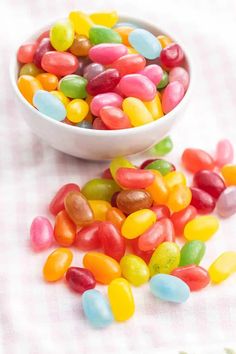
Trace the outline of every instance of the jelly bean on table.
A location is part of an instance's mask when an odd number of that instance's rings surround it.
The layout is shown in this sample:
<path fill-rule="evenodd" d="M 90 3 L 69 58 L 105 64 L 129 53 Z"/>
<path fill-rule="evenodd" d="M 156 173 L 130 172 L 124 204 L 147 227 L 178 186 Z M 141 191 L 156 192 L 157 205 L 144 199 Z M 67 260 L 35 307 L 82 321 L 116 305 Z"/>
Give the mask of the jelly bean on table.
<path fill-rule="evenodd" d="M 148 209 L 143 209 L 135 212 L 129 215 L 124 222 L 122 226 L 121 232 L 124 237 L 128 239 L 132 239 L 138 237 L 154 224 L 156 220 L 156 216 L 154 212 Z"/>
<path fill-rule="evenodd" d="M 74 246 L 81 250 L 86 251 L 95 250 L 101 247 L 100 237 L 99 239 L 98 231 L 100 223 L 99 221 L 94 221 L 94 222 L 87 226 L 82 227 L 76 234 L 75 240 L 74 242 Z"/>
<path fill-rule="evenodd" d="M 152 148 L 152 152 L 159 156 L 164 156 L 170 152 L 173 148 L 173 143 L 170 137 L 168 136 L 162 140 Z"/>
<path fill-rule="evenodd" d="M 187 240 L 195 240 L 206 241 L 209 239 L 218 231 L 219 227 L 219 221 L 215 216 L 211 215 L 206 215 L 204 216 L 199 216 L 192 220 L 187 223 L 184 229 L 184 235 Z"/>
<path fill-rule="evenodd" d="M 80 192 L 80 188 L 77 184 L 73 183 L 70 183 L 63 185 L 57 192 L 51 201 L 49 205 L 49 210 L 54 216 L 58 214 L 60 211 L 64 209 L 64 199 L 67 194 L 71 191 L 76 191 Z"/>
<path fill-rule="evenodd" d="M 194 185 L 199 188 L 211 195 L 213 198 L 218 199 L 223 191 L 225 190 L 225 184 L 222 178 L 216 173 L 211 171 L 205 170 L 201 170 L 194 175 L 193 182 Z"/>
<path fill-rule="evenodd" d="M 231 275 L 236 272 L 236 252 L 230 251 L 221 254 L 211 265 L 209 269 L 209 274 L 212 282 L 215 283 L 219 283 L 223 281 L 229 277 Z"/>
<path fill-rule="evenodd" d="M 179 265 L 182 266 L 193 265 L 191 264 L 199 265 L 205 253 L 206 246 L 205 245 L 202 241 L 197 240 L 193 240 L 193 241 L 186 242 L 184 246 L 182 248 L 180 254 L 180 261 Z"/>
<path fill-rule="evenodd" d="M 122 258 L 124 254 L 126 249 L 126 245 L 124 237 L 122 236 L 120 232 L 112 223 L 107 221 L 108 222 L 103 222 L 99 225 L 98 232 L 98 236 L 101 243 L 101 245 L 105 254 L 111 257 L 119 262 L 121 258 Z"/>
<path fill-rule="evenodd" d="M 208 153 L 203 150 L 199 149 L 195 149 L 187 148 L 189 149 L 185 149 L 182 155 L 182 162 L 185 168 L 190 172 L 195 173 L 202 170 L 213 170 L 215 166 L 214 160 L 213 159 Z"/>
<path fill-rule="evenodd" d="M 225 165 L 232 163 L 234 155 L 234 151 L 233 147 L 231 143 L 228 139 L 222 139 L 224 140 L 220 140 L 217 144 L 215 157 L 215 161 L 217 166 L 222 167 Z"/>
<path fill-rule="evenodd" d="M 152 256 L 149 263 L 150 275 L 152 276 L 158 273 L 161 273 L 168 274 L 172 272 L 172 270 L 178 267 L 180 259 L 180 251 L 179 247 L 176 243 L 172 242 L 163 242 L 157 247 Z"/>
<path fill-rule="evenodd" d="M 95 287 L 96 283 L 96 282 L 92 273 L 88 270 L 84 268 L 76 267 L 69 267 L 66 273 L 66 280 L 70 288 L 79 293 L 82 294 L 86 291 Z"/>
<path fill-rule="evenodd" d="M 49 220 L 45 217 L 44 217 L 39 216 L 33 219 L 30 229 L 30 240 L 32 248 L 36 251 L 40 251 L 48 248 L 52 245 L 53 241 L 53 229 L 51 224 Z"/>
<path fill-rule="evenodd" d="M 149 280 L 149 269 L 147 265 L 143 259 L 135 255 L 130 254 L 128 255 L 123 256 L 120 262 L 121 270 L 123 277 L 129 281 L 132 285 L 139 286 L 145 283 Z"/>
<path fill-rule="evenodd" d="M 191 188 L 190 188 L 192 196 L 191 203 L 197 210 L 199 214 L 208 214 L 212 212 L 215 208 L 215 201 L 213 197 L 209 194 L 200 188 L 193 187 Z"/>
<path fill-rule="evenodd" d="M 43 271 L 44 279 L 49 282 L 53 282 L 58 280 L 62 278 L 66 272 L 68 268 L 69 268 L 73 258 L 73 254 L 72 253 L 69 249 L 65 248 L 58 248 L 49 255 L 44 265 Z"/>
<path fill-rule="evenodd" d="M 55 220 L 54 233 L 55 240 L 57 241 L 60 246 L 67 247 L 65 246 L 70 246 L 74 243 L 76 234 L 76 227 L 74 223 L 72 221 L 67 214 L 65 210 L 61 210 L 57 215 Z"/>
<path fill-rule="evenodd" d="M 204 288 L 209 284 L 210 280 L 210 278 L 207 270 L 199 266 L 195 265 L 187 265 L 189 266 L 184 266 L 176 268 L 172 271 L 171 275 L 172 275 L 179 278 L 185 282 L 189 287 L 191 291 L 196 291 L 200 290 Z"/>
<path fill-rule="evenodd" d="M 220 216 L 225 217 L 229 217 L 236 213 L 236 187 L 232 186 L 225 189 L 220 196 L 216 204 L 217 211 Z"/>
<path fill-rule="evenodd" d="M 65 208 L 69 216 L 73 222 L 77 225 L 85 225 L 90 223 L 94 220 L 94 216 L 93 211 L 90 206 L 86 198 L 79 192 L 75 191 L 70 191 L 66 196 L 64 200 Z"/>

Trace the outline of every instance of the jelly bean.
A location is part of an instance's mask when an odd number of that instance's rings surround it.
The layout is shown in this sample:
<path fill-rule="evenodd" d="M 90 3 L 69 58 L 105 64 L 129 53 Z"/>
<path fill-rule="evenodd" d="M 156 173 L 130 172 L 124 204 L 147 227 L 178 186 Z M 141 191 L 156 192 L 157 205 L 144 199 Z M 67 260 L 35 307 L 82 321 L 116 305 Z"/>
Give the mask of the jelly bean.
<path fill-rule="evenodd" d="M 50 40 L 53 47 L 58 51 L 65 51 L 72 45 L 74 38 L 74 30 L 71 22 L 67 20 L 63 20 L 65 21 L 59 21 L 54 24 L 51 28 L 50 33 Z"/>
<path fill-rule="evenodd" d="M 86 129 L 93 129 L 93 127 L 91 123 L 85 120 L 83 121 L 82 121 L 76 125 L 78 126 L 78 127 Z"/>
<path fill-rule="evenodd" d="M 123 100 L 122 106 L 123 110 L 128 116 L 132 125 L 134 127 L 153 122 L 153 119 L 151 114 L 148 110 L 145 105 L 140 99 L 133 97 L 129 97 Z"/>
<path fill-rule="evenodd" d="M 205 151 L 200 149 L 188 148 L 189 149 L 185 149 L 182 155 L 182 162 L 185 168 L 190 172 L 195 173 L 201 170 L 213 170 L 215 165 L 213 158 L 206 152 Z"/>
<path fill-rule="evenodd" d="M 153 250 L 149 251 L 144 251 L 140 250 L 139 246 L 138 245 L 139 238 L 135 238 L 135 239 L 130 240 L 130 244 L 132 249 L 132 252 L 137 256 L 141 258 L 148 264 L 153 253 Z"/>
<path fill-rule="evenodd" d="M 90 17 L 86 14 L 81 11 L 71 11 L 69 15 L 69 19 L 72 23 L 75 32 L 80 35 L 84 35 L 88 37 L 89 35 L 90 28 L 94 25 L 94 23 Z"/>
<path fill-rule="evenodd" d="M 215 201 L 213 197 L 211 195 L 204 191 L 198 188 L 192 187 L 191 190 L 192 195 L 191 204 L 192 205 L 196 208 L 199 214 L 208 214 L 212 212 L 215 208 Z"/>
<path fill-rule="evenodd" d="M 19 74 L 19 76 L 26 75 L 30 75 L 35 77 L 39 74 L 42 73 L 42 70 L 37 67 L 36 66 L 34 63 L 27 63 L 29 64 L 24 64 L 21 68 Z"/>
<path fill-rule="evenodd" d="M 184 235 L 187 240 L 195 240 L 206 241 L 212 237 L 217 231 L 219 227 L 219 222 L 218 220 L 215 216 L 209 215 L 205 216 L 199 216 L 192 220 L 187 223 L 184 229 Z"/>
<path fill-rule="evenodd" d="M 59 245 L 65 247 L 70 246 L 74 243 L 75 239 L 76 231 L 76 227 L 67 214 L 65 210 L 61 210 L 57 215 L 55 221 L 54 231 L 54 235 L 55 239 Z"/>
<path fill-rule="evenodd" d="M 159 94 L 156 94 L 153 100 L 144 102 L 144 104 L 148 110 L 151 114 L 154 121 L 155 120 L 161 118 L 164 114 L 162 108 L 161 101 L 158 95 Z"/>
<path fill-rule="evenodd" d="M 162 47 L 163 48 L 164 48 L 170 44 L 172 43 L 172 39 L 167 36 L 163 35 L 159 35 L 158 37 L 157 35 L 157 38 L 159 41 Z"/>
<path fill-rule="evenodd" d="M 114 193 L 112 197 L 111 202 L 112 207 L 117 207 L 117 198 L 120 192 L 115 192 L 117 193 Z"/>
<path fill-rule="evenodd" d="M 149 59 L 155 59 L 160 56 L 161 50 L 162 49 L 160 43 L 156 37 L 150 32 L 146 30 L 142 29 L 134 29 L 129 35 L 128 39 L 131 46 L 135 48 L 138 52 L 146 58 Z"/>
<path fill-rule="evenodd" d="M 72 123 L 71 121 L 66 118 L 61 122 L 67 125 L 74 126 L 76 126 L 76 123 Z"/>
<path fill-rule="evenodd" d="M 77 267 L 69 267 L 66 273 L 66 280 L 70 288 L 79 293 L 82 294 L 87 290 L 95 288 L 96 284 L 93 274 L 88 270 L 83 268 Z"/>
<path fill-rule="evenodd" d="M 66 108 L 68 104 L 69 104 L 70 100 L 71 99 L 67 98 L 61 91 L 54 90 L 56 91 L 50 91 L 50 93 L 56 97 L 63 103 Z"/>
<path fill-rule="evenodd" d="M 49 282 L 53 282 L 58 280 L 62 278 L 67 270 L 69 268 L 73 258 L 73 254 L 72 253 L 69 249 L 65 248 L 58 248 L 52 252 L 48 257 L 44 265 L 43 271 L 44 279 Z"/>
<path fill-rule="evenodd" d="M 42 32 L 38 37 L 36 41 L 38 42 L 36 43 L 39 43 L 43 40 L 41 39 L 48 38 L 49 38 L 50 34 L 50 30 L 45 30 L 47 31 Z"/>
<path fill-rule="evenodd" d="M 234 151 L 233 147 L 231 143 L 228 139 L 224 139 L 219 141 L 216 148 L 216 152 L 215 161 L 217 166 L 222 167 L 227 164 L 228 164 L 232 163 L 234 156 Z"/>
<path fill-rule="evenodd" d="M 236 213 L 236 187 L 232 186 L 227 188 L 226 188 L 219 198 L 216 205 L 217 211 L 221 217 L 229 217 Z"/>
<path fill-rule="evenodd" d="M 167 68 L 171 68 L 179 66 L 182 64 L 184 59 L 184 55 L 183 51 L 179 45 L 175 43 L 172 43 L 161 50 L 160 56 L 160 60 L 162 65 Z"/>
<path fill-rule="evenodd" d="M 109 168 L 108 168 L 104 170 L 102 174 L 102 178 L 107 179 L 113 179 L 112 174 L 111 176 L 111 172 Z"/>
<path fill-rule="evenodd" d="M 79 60 L 79 64 L 77 70 L 73 73 L 80 76 L 83 76 L 83 73 L 86 67 L 90 64 L 91 64 L 91 61 L 88 56 L 84 57 L 80 57 L 78 58 Z"/>
<path fill-rule="evenodd" d="M 106 179 L 96 178 L 97 179 L 93 179 L 86 183 L 82 189 L 82 192 L 84 196 L 88 199 L 93 200 L 98 200 L 96 199 L 102 200 L 111 201 L 112 196 L 115 192 L 120 191 L 120 189 L 118 185 L 117 185 L 115 181 Z"/>
<path fill-rule="evenodd" d="M 152 81 L 147 78 L 146 76 L 139 74 L 129 74 L 131 75 L 126 75 L 122 77 L 119 83 L 119 87 L 122 93 L 127 97 L 135 97 L 145 101 L 150 101 L 154 99 L 156 95 L 156 88 Z"/>
<path fill-rule="evenodd" d="M 96 95 L 92 100 L 90 106 L 91 111 L 95 116 L 99 115 L 100 110 L 104 107 L 106 106 L 110 106 L 120 108 L 123 100 L 122 97 L 115 93 L 110 92 L 112 93 L 107 93 Z"/>
<path fill-rule="evenodd" d="M 49 73 L 42 73 L 38 75 L 37 74 L 36 79 L 38 79 L 41 83 L 42 85 L 44 90 L 48 91 L 52 91 L 56 89 L 58 84 L 58 80 L 57 76 L 54 75 Z"/>
<path fill-rule="evenodd" d="M 118 43 L 118 44 L 122 42 L 122 40 L 119 34 L 115 31 L 107 27 L 100 25 L 96 25 L 91 28 L 89 32 L 89 38 L 92 44 L 95 45 L 103 43 Z"/>
<path fill-rule="evenodd" d="M 110 164 L 110 169 L 113 179 L 116 180 L 116 174 L 118 169 L 122 167 L 127 168 L 134 168 L 134 167 L 131 162 L 127 159 L 123 157 L 118 157 L 114 159 L 113 159 Z"/>
<path fill-rule="evenodd" d="M 108 129 L 114 130 L 131 128 L 130 120 L 129 119 L 127 115 L 119 108 L 111 106 L 103 106 L 105 107 L 101 108 L 99 113 L 102 120 Z"/>
<path fill-rule="evenodd" d="M 40 68 L 41 68 L 41 64 L 42 58 L 46 52 L 54 51 L 54 49 L 52 46 L 49 38 L 43 38 L 39 43 L 34 54 L 33 61 L 36 66 Z"/>
<path fill-rule="evenodd" d="M 54 119 L 58 121 L 62 121 L 65 117 L 66 115 L 66 111 L 65 107 L 61 101 L 56 97 L 52 95 L 47 91 L 43 90 L 37 90 L 34 95 L 33 98 L 33 104 L 41 113 Z"/>
<path fill-rule="evenodd" d="M 111 28 L 117 23 L 118 19 L 118 15 L 116 11 L 112 11 L 108 12 L 100 12 L 92 13 L 90 16 L 90 17 L 95 24 L 105 26 Z"/>
<path fill-rule="evenodd" d="M 127 54 L 128 51 L 126 46 L 122 44 L 112 43 L 104 43 L 93 46 L 89 51 L 89 56 L 92 61 L 98 63 L 105 65 L 107 65 L 111 64 L 121 57 Z"/>
<path fill-rule="evenodd" d="M 91 44 L 89 40 L 86 36 L 76 34 L 74 38 L 73 37 L 73 42 L 69 49 L 69 50 L 73 55 L 78 56 L 87 56 L 91 47 Z"/>
<path fill-rule="evenodd" d="M 74 99 L 66 106 L 67 116 L 68 120 L 69 120 L 74 123 L 78 123 L 82 121 L 87 115 L 89 111 L 89 108 L 88 103 L 81 99 Z"/>
<path fill-rule="evenodd" d="M 111 307 L 115 320 L 120 322 L 128 320 L 129 318 L 133 316 L 135 310 L 135 306 L 132 291 L 128 281 L 123 278 L 119 278 L 114 280 L 109 284 L 108 289 L 108 296 Z"/>
<path fill-rule="evenodd" d="M 31 104 L 33 103 L 33 99 L 34 95 L 37 91 L 42 89 L 42 86 L 39 80 L 38 80 L 32 76 L 28 75 L 23 75 L 19 77 L 18 82 L 18 87 L 21 93 L 26 100 Z"/>
<path fill-rule="evenodd" d="M 72 98 L 84 98 L 88 95 L 87 94 L 86 90 L 87 80 L 80 76 L 76 75 L 71 75 L 64 77 L 59 83 L 59 90 L 64 93 L 65 96 Z"/>
<path fill-rule="evenodd" d="M 98 94 L 109 92 L 113 90 L 116 86 L 120 80 L 120 76 L 119 72 L 115 69 L 108 69 L 94 77 L 88 82 L 87 87 L 87 91 L 90 95 L 94 96 Z"/>
<path fill-rule="evenodd" d="M 173 110 L 178 104 L 182 99 L 184 95 L 184 89 L 183 85 L 179 82 L 178 81 L 174 81 L 169 83 L 164 90 L 162 97 L 162 104 L 163 112 L 166 114 Z"/>
<path fill-rule="evenodd" d="M 168 242 L 175 242 L 175 232 L 174 227 L 172 221 L 168 218 L 164 218 L 158 222 L 160 222 L 162 224 L 164 236 L 165 236 L 165 241 Z"/>
<path fill-rule="evenodd" d="M 84 78 L 89 81 L 96 76 L 101 73 L 105 70 L 104 66 L 98 63 L 91 63 L 86 66 L 85 67 L 83 73 Z"/>
<path fill-rule="evenodd" d="M 132 189 L 134 190 L 125 190 L 121 192 L 117 195 L 116 203 L 119 209 L 128 215 L 133 213 L 136 211 L 144 209 L 148 209 L 151 207 L 152 203 L 152 198 L 150 194 L 146 191 L 137 189 Z"/>
<path fill-rule="evenodd" d="M 90 223 L 93 221 L 94 217 L 93 211 L 90 206 L 87 200 L 83 195 L 83 194 L 77 191 L 70 191 L 66 196 L 64 200 L 65 208 L 69 216 L 73 222 L 77 225 L 85 225 Z"/>
<path fill-rule="evenodd" d="M 153 64 L 151 65 L 147 65 L 144 69 L 139 72 L 139 74 L 141 74 L 145 76 L 151 80 L 155 85 L 157 85 L 159 84 L 161 80 L 163 75 L 163 71 L 161 67 L 159 65 Z"/>
<path fill-rule="evenodd" d="M 168 73 L 167 72 L 163 70 L 163 75 L 161 80 L 157 86 L 157 89 L 160 90 L 164 88 L 168 85 L 169 81 Z"/>
<path fill-rule="evenodd" d="M 129 215 L 123 223 L 121 231 L 123 236 L 128 239 L 136 238 L 142 234 L 147 230 L 154 224 L 156 220 L 156 216 L 154 212 L 148 209 L 143 209 L 135 212 Z"/>
<path fill-rule="evenodd" d="M 182 247 L 180 255 L 180 261 L 179 265 L 182 266 L 190 265 L 192 264 L 199 265 L 199 264 L 203 257 L 205 253 L 205 248 L 206 250 L 205 244 L 201 241 L 197 240 L 193 240 L 193 241 L 186 242 L 184 246 Z"/>
<path fill-rule="evenodd" d="M 164 301 L 172 302 L 177 303 L 182 303 L 186 302 L 189 297 L 190 293 L 190 289 L 188 285 L 182 280 L 179 278 L 172 275 L 166 274 L 160 274 L 153 276 L 150 281 L 150 288 L 153 295 Z"/>
<path fill-rule="evenodd" d="M 106 126 L 99 117 L 97 118 L 95 118 L 93 122 L 93 129 L 100 130 L 108 130 L 108 128 Z"/>
<path fill-rule="evenodd" d="M 64 185 L 59 189 L 54 197 L 50 203 L 49 207 L 49 211 L 54 215 L 57 215 L 60 211 L 64 209 L 64 199 L 68 192 L 72 191 L 76 191 L 80 192 L 80 189 L 78 185 L 73 183 L 69 183 Z"/>
<path fill-rule="evenodd" d="M 111 207 L 107 212 L 106 216 L 106 220 L 110 222 L 119 230 L 121 229 L 122 225 L 126 218 L 122 211 L 115 207 Z"/>
<path fill-rule="evenodd" d="M 130 254 L 123 257 L 122 258 L 120 262 L 121 269 L 123 277 L 128 280 L 131 284 L 135 286 L 139 286 L 145 283 L 149 280 L 149 269 L 147 265 L 142 258 L 139 257 L 135 255 Z"/>
<path fill-rule="evenodd" d="M 222 174 L 224 179 L 227 186 L 236 186 L 236 165 L 225 165 L 221 170 L 221 174 Z"/>
<path fill-rule="evenodd" d="M 39 216 L 33 219 L 30 229 L 30 240 L 32 248 L 36 251 L 40 251 L 49 248 L 53 242 L 53 229 L 51 224 L 49 220 L 45 217 L 44 217 Z"/>
<path fill-rule="evenodd" d="M 141 163 L 140 168 L 143 169 L 148 165 L 153 162 L 157 160 L 156 157 L 155 159 L 151 159 L 145 160 L 145 161 Z"/>
<path fill-rule="evenodd" d="M 79 66 L 79 62 L 77 58 L 75 56 L 68 52 L 64 52 L 48 51 L 43 56 L 41 62 L 42 67 L 44 70 L 57 76 L 63 76 L 67 75 L 72 74 L 77 70 Z"/>
<path fill-rule="evenodd" d="M 221 254 L 211 265 L 208 271 L 212 282 L 215 283 L 219 283 L 223 281 L 229 277 L 231 275 L 236 272 L 236 252 L 229 251 Z"/>
<path fill-rule="evenodd" d="M 91 271 L 95 278 L 99 283 L 105 284 L 109 284 L 113 279 L 118 278 L 121 276 L 121 271 L 119 263 L 114 259 L 106 255 L 100 253 L 94 252 L 89 252 L 84 255 L 83 259 L 83 263 L 84 267 Z"/>
<path fill-rule="evenodd" d="M 125 55 L 116 60 L 111 66 L 119 71 L 120 75 L 122 76 L 139 72 L 139 71 L 143 70 L 146 65 L 146 61 L 144 57 L 139 54 L 129 54 Z"/>
<path fill-rule="evenodd" d="M 21 63 L 23 64 L 32 63 L 34 55 L 35 52 L 37 47 L 37 43 L 35 42 L 33 43 L 29 43 L 21 45 L 18 50 L 17 55 L 17 60 Z"/>
<path fill-rule="evenodd" d="M 107 301 L 103 295 L 99 291 L 94 289 L 90 289 L 90 290 L 85 291 L 82 296 L 82 305 L 84 313 L 91 325 L 97 328 L 103 328 L 109 326 L 113 321 L 113 316 L 109 305 Z"/>
<path fill-rule="evenodd" d="M 127 26 L 120 26 L 113 29 L 119 34 L 122 39 L 122 43 L 126 45 L 126 46 L 130 46 L 130 44 L 128 39 L 129 35 L 134 29 L 133 27 Z"/>
<path fill-rule="evenodd" d="M 119 184 L 120 185 L 125 188 L 132 189 L 143 189 L 149 186 L 154 182 L 155 176 L 151 171 L 139 169 L 127 168 L 119 168 L 117 171 L 116 175 L 116 179 Z"/>
<path fill-rule="evenodd" d="M 211 171 L 205 170 L 201 170 L 203 171 L 198 171 L 194 176 L 193 182 L 195 186 L 206 192 L 212 196 L 213 198 L 218 199 L 221 194 L 225 189 L 225 185 L 223 180 L 222 179 L 218 174 Z"/>
<path fill-rule="evenodd" d="M 120 260 L 123 256 L 125 252 L 126 247 L 125 240 L 121 235 L 119 230 L 110 222 L 102 222 L 99 226 L 98 232 L 99 238 L 105 254 L 113 258 L 119 262 Z"/>
<path fill-rule="evenodd" d="M 155 160 L 146 166 L 145 165 L 145 169 L 157 170 L 158 171 L 164 176 L 172 171 L 176 170 L 175 169 L 174 165 L 171 163 L 165 160 L 161 159 L 155 159 Z"/>
<path fill-rule="evenodd" d="M 162 223 L 159 221 L 157 221 L 154 225 L 150 227 L 147 231 L 142 234 L 139 238 L 138 245 L 140 250 L 141 249 L 143 251 L 150 251 L 154 249 L 160 245 L 161 243 L 165 241 L 165 234 L 164 232 Z"/>
<path fill-rule="evenodd" d="M 170 137 L 168 136 L 162 140 L 158 143 L 152 148 L 152 152 L 159 156 L 164 156 L 170 152 L 172 151 L 173 147 L 173 143 Z"/>
<path fill-rule="evenodd" d="M 182 266 L 177 268 L 172 271 L 171 275 L 172 275 L 179 278 L 185 282 L 189 287 L 191 292 L 192 291 L 196 291 L 200 290 L 204 288 L 209 284 L 210 280 L 210 278 L 207 270 L 199 266 L 195 265 L 188 265 L 186 266 Z"/>
<path fill-rule="evenodd" d="M 77 233 L 75 239 L 74 246 L 78 248 L 83 251 L 88 251 L 95 250 L 101 247 L 101 244 L 98 233 L 98 229 L 100 224 L 100 221 L 96 221 L 87 226 L 82 227 Z"/>
<path fill-rule="evenodd" d="M 186 69 L 185 69 L 181 67 L 176 67 L 172 69 L 171 69 L 169 73 L 169 82 L 172 82 L 177 81 L 181 83 L 183 85 L 185 93 L 187 91 L 189 84 L 189 75 Z"/>
<path fill-rule="evenodd" d="M 102 200 L 89 200 L 89 204 L 92 210 L 93 210 L 94 216 L 94 220 L 102 221 L 106 221 L 106 216 L 108 211 L 111 207 L 111 205 L 109 202 Z"/>
<path fill-rule="evenodd" d="M 163 177 L 160 172 L 156 171 L 155 172 L 155 178 L 153 183 L 146 189 L 150 194 L 153 199 L 154 203 L 158 204 L 162 204 L 166 202 L 168 197 L 168 189 L 166 185 L 165 184 Z M 154 174 L 154 169 L 153 172 Z"/>
<path fill-rule="evenodd" d="M 191 202 L 192 196 L 191 189 L 186 186 L 185 186 L 181 184 L 177 185 L 170 191 L 169 196 L 167 201 L 167 205 L 169 209 L 173 212 L 177 212 L 186 208 Z"/>
<path fill-rule="evenodd" d="M 164 218 L 170 218 L 170 212 L 167 206 L 163 205 L 155 205 L 150 208 L 156 215 L 158 221 Z"/>
<path fill-rule="evenodd" d="M 197 211 L 195 207 L 191 205 L 180 211 L 176 212 L 174 212 L 171 216 L 171 220 L 173 224 L 175 231 L 176 236 L 182 236 L 184 232 L 184 228 L 187 223 L 192 220 L 197 216 Z"/>
<path fill-rule="evenodd" d="M 175 186 L 180 185 L 186 185 L 187 182 L 186 179 L 185 175 L 182 172 L 178 171 L 172 171 L 164 176 L 164 180 L 166 185 L 170 192 Z"/>
<path fill-rule="evenodd" d="M 168 274 L 172 272 L 172 270 L 178 267 L 180 259 L 180 252 L 179 247 L 176 243 L 172 242 L 163 242 L 157 247 L 152 256 L 149 263 L 150 275 L 152 276 L 158 273 L 161 273 Z"/>

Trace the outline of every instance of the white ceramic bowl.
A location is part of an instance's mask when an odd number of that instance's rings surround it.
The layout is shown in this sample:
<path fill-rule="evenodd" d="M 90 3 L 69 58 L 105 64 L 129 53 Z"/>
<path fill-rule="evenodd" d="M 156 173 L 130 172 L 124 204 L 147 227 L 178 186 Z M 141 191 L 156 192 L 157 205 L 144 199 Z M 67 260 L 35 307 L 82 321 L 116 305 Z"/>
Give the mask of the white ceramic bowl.
<path fill-rule="evenodd" d="M 120 16 L 120 22 L 132 22 L 137 24 L 141 27 L 151 31 L 154 35 L 165 34 L 175 40 L 184 50 L 186 61 L 186 69 L 188 70 L 190 77 L 189 87 L 182 101 L 169 113 L 160 119 L 151 123 L 138 127 L 121 130 L 107 131 L 87 129 L 72 126 L 58 122 L 44 115 L 28 103 L 21 94 L 17 86 L 17 79 L 19 68 L 16 52 L 10 65 L 10 74 L 12 85 L 17 96 L 22 110 L 22 117 L 34 133 L 54 148 L 68 154 L 81 158 L 91 160 L 108 160 L 117 156 L 132 155 L 142 152 L 150 148 L 164 137 L 178 120 L 182 117 L 184 109 L 190 97 L 192 88 L 192 66 L 187 52 L 181 43 L 170 35 L 160 28 L 150 23 L 133 17 L 125 16 Z M 50 25 L 42 28 L 24 42 L 28 42 L 50 27 Z"/>

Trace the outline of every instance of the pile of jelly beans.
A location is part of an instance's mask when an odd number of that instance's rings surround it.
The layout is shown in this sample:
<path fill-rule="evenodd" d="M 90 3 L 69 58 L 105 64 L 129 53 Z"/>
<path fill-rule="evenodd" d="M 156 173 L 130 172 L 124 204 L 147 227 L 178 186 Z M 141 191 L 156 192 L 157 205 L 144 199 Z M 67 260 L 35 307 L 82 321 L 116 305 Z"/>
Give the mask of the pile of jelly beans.
<path fill-rule="evenodd" d="M 124 129 L 143 125 L 155 121 L 174 109 L 184 96 L 189 84 L 189 73 L 184 67 L 185 63 L 184 53 L 180 46 L 164 35 L 155 36 L 150 32 L 139 27 L 134 23 L 120 23 L 118 15 L 115 11 L 104 13 L 96 13 L 88 15 L 80 11 L 75 11 L 70 13 L 67 19 L 54 23 L 50 29 L 40 34 L 38 38 L 32 42 L 21 45 L 18 50 L 17 59 L 21 66 L 19 71 L 18 88 L 25 99 L 39 111 L 52 119 L 71 125 L 89 129 L 108 130 Z"/>
<path fill-rule="evenodd" d="M 236 251 L 224 251 L 210 266 L 208 270 L 199 265 L 205 253 L 205 244 L 219 229 L 219 218 L 214 215 L 209 215 L 216 207 L 216 213 L 221 217 L 228 217 L 236 213 L 236 165 L 232 165 L 233 148 L 229 140 L 222 140 L 217 145 L 215 157 L 200 149 L 188 148 L 182 153 L 182 163 L 185 169 L 194 174 L 192 185 L 188 187 L 184 172 L 177 171 L 172 163 L 160 158 L 144 161 L 140 167 L 135 166 L 127 159 L 123 157 L 115 158 L 101 177 L 90 180 L 81 189 L 77 184 L 71 183 L 62 186 L 51 201 L 49 207 L 50 213 L 55 216 L 54 229 L 47 218 L 39 216 L 34 219 L 31 226 L 30 235 L 31 244 L 34 250 L 39 251 L 49 248 L 55 242 L 60 246 L 49 255 L 43 268 L 44 279 L 49 282 L 55 282 L 65 277 L 69 287 L 82 296 L 82 304 L 85 315 L 91 324 L 96 327 L 105 327 L 113 321 L 125 321 L 134 314 L 135 306 L 131 285 L 138 287 L 149 282 L 151 292 L 159 299 L 176 303 L 184 303 L 192 292 L 205 288 L 210 283 L 220 283 L 236 271 Z M 173 145 L 171 139 L 168 137 L 155 146 L 156 151 L 163 155 L 170 151 Z M 73 255 L 70 246 L 84 252 L 83 265 L 71 266 Z M 108 299 L 99 291 L 94 289 L 97 283 L 108 285 Z"/>

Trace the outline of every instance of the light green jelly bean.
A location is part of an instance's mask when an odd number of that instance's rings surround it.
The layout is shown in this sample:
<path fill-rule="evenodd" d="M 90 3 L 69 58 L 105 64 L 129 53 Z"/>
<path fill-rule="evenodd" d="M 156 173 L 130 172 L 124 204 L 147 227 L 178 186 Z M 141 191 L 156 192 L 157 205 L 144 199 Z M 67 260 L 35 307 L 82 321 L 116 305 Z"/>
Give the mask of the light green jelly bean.
<path fill-rule="evenodd" d="M 122 257 L 120 264 L 123 277 L 127 279 L 129 282 L 135 286 L 139 286 L 147 282 L 149 279 L 150 274 L 149 269 L 147 265 L 143 259 L 135 255 L 130 254 Z"/>
<path fill-rule="evenodd" d="M 58 51 L 66 51 L 72 44 L 74 40 L 74 30 L 71 22 L 67 20 L 63 21 L 59 21 L 54 24 L 51 28 L 50 33 L 50 41 L 53 47 Z"/>
<path fill-rule="evenodd" d="M 151 278 L 154 275 L 159 273 L 170 274 L 174 269 L 178 267 L 180 259 L 180 251 L 179 247 L 176 243 L 172 242 L 165 242 L 161 244 L 160 244 L 154 252 L 150 260 L 149 265 L 150 274 Z"/>
<path fill-rule="evenodd" d="M 163 159 L 157 159 L 146 166 L 145 169 L 150 169 L 159 171 L 163 176 L 175 170 L 175 167 L 169 162 Z"/>
<path fill-rule="evenodd" d="M 106 43 L 122 43 L 122 41 L 121 37 L 118 33 L 111 29 L 107 27 L 103 26 L 94 26 L 90 29 L 89 34 L 89 39 L 92 44 L 97 45 L 95 44 Z"/>
<path fill-rule="evenodd" d="M 203 257 L 204 256 L 206 247 L 204 242 L 196 240 L 191 241 L 187 242 L 184 245 L 181 250 L 180 264 L 178 265 L 182 266 L 194 264 L 199 265 L 199 264 Z"/>
<path fill-rule="evenodd" d="M 168 136 L 162 140 L 151 149 L 151 153 L 152 153 L 159 156 L 164 156 L 170 152 L 173 148 L 173 143 L 170 137 Z"/>
<path fill-rule="evenodd" d="M 44 71 L 39 68 L 33 63 L 26 63 L 28 64 L 24 64 L 21 68 L 20 71 L 19 76 L 26 75 L 30 75 L 35 77 L 36 76 L 41 73 L 44 73 L 42 72 Z"/>
<path fill-rule="evenodd" d="M 113 194 L 116 192 L 120 191 L 120 187 L 117 185 L 115 181 L 107 179 L 98 178 L 90 180 L 86 183 L 82 189 L 82 193 L 87 199 L 92 200 L 104 200 L 110 202 Z"/>
<path fill-rule="evenodd" d="M 157 89 L 162 89 L 166 87 L 169 81 L 168 74 L 167 72 L 163 70 L 163 75 L 161 80 L 157 86 Z"/>
<path fill-rule="evenodd" d="M 86 87 L 87 83 L 86 79 L 78 75 L 68 75 L 61 79 L 59 85 L 59 90 L 64 93 L 64 95 L 70 98 L 79 98 L 81 99 L 87 97 Z"/>

